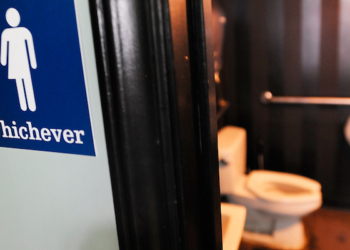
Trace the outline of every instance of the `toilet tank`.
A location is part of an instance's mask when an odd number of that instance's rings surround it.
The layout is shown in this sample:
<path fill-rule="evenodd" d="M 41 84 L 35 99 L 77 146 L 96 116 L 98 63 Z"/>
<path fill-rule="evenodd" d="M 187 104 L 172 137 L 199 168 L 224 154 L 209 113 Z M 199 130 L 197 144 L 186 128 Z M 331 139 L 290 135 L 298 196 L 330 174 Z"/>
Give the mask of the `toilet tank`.
<path fill-rule="evenodd" d="M 219 131 L 218 136 L 218 146 L 219 160 L 220 190 L 221 194 L 232 194 L 234 189 L 238 182 L 244 178 L 246 169 L 246 153 L 247 149 L 246 140 L 246 130 L 242 128 L 233 126 L 227 126 Z"/>

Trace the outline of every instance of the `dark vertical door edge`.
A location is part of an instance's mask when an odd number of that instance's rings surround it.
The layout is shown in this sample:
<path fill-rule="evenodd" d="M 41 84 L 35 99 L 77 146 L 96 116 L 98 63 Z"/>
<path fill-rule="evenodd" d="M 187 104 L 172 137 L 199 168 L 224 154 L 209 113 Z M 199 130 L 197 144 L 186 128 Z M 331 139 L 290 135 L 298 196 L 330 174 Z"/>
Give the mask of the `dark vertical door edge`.
<path fill-rule="evenodd" d="M 199 199 L 200 213 L 201 238 L 200 244 L 199 249 L 221 249 L 222 240 L 220 209 L 220 198 L 219 183 L 218 158 L 217 145 L 217 120 L 215 102 L 216 104 L 212 40 L 212 31 L 211 0 L 198 0 L 196 1 L 187 1 L 188 29 L 192 87 L 192 96 L 194 120 L 194 131 L 196 144 L 197 166 L 197 175 L 199 191 L 198 195 Z"/>
<path fill-rule="evenodd" d="M 210 12 L 210 1 L 205 0 L 192 2 L 184 0 L 176 1 L 185 4 L 185 12 L 178 12 L 172 7 L 175 1 L 157 0 L 89 0 L 91 12 L 103 115 L 111 177 L 120 249 L 221 249 L 221 230 L 216 133 L 215 92 L 212 68 L 212 56 L 206 56 L 210 52 L 210 29 L 208 23 Z M 186 20 L 175 25 L 175 20 Z"/>

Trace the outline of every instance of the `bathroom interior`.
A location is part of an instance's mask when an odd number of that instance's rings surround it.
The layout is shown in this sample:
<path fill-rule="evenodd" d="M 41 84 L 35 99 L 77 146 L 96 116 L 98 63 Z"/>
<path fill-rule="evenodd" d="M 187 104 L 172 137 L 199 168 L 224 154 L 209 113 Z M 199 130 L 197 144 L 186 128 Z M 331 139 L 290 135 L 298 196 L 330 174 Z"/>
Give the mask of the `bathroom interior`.
<path fill-rule="evenodd" d="M 213 0 L 213 20 L 215 76 L 217 91 L 218 121 L 218 141 L 224 246 L 225 250 L 226 212 L 231 205 L 236 209 L 234 215 L 235 233 L 226 236 L 234 243 L 230 249 L 252 250 L 273 249 L 300 249 L 307 250 L 350 249 L 350 119 L 350 72 L 350 0 Z"/>

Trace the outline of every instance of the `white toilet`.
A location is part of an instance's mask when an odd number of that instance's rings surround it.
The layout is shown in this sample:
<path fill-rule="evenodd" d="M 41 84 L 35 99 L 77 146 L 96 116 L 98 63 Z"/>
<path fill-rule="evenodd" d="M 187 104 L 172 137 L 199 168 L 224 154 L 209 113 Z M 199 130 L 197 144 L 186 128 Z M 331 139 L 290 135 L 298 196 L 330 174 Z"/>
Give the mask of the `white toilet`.
<path fill-rule="evenodd" d="M 302 249 L 306 243 L 304 228 L 301 218 L 319 208 L 322 203 L 321 185 L 317 181 L 304 177 L 298 175 L 264 170 L 255 170 L 246 175 L 246 132 L 244 128 L 228 126 L 219 131 L 218 136 L 218 145 L 220 165 L 220 184 L 221 194 L 227 195 L 229 202 L 245 206 L 247 209 L 247 216 L 242 240 L 268 247 L 274 249 Z"/>

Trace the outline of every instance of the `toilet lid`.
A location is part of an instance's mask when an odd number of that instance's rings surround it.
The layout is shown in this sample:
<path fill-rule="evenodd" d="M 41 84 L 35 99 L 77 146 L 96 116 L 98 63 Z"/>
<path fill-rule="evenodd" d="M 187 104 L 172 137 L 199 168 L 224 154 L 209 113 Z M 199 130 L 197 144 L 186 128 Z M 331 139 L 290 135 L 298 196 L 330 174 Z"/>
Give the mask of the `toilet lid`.
<path fill-rule="evenodd" d="M 282 203 L 297 203 L 319 201 L 321 198 L 321 185 L 317 181 L 301 176 L 293 174 L 277 172 L 262 170 L 255 170 L 249 174 L 246 187 L 252 192 L 260 198 L 269 201 Z"/>

